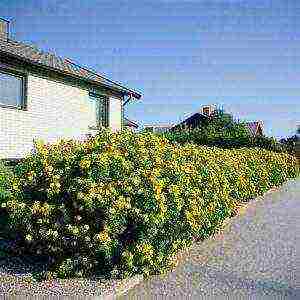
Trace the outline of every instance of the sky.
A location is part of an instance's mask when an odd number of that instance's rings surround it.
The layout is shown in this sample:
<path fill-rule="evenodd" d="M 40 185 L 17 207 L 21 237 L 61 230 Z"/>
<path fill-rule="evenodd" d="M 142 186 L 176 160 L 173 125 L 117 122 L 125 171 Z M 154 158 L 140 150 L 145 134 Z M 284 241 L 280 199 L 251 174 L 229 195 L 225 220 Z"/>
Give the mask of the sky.
<path fill-rule="evenodd" d="M 266 135 L 280 138 L 295 134 L 296 126 L 300 121 L 300 0 L 153 0 L 149 1 L 65 0 L 0 0 L 0 16 L 11 21 L 11 35 L 14 39 L 35 44 L 40 48 L 96 70 L 111 79 L 142 93 L 142 99 L 131 103 L 126 107 L 126 115 L 140 124 L 159 123 L 176 123 L 200 109 L 201 105 L 214 104 L 221 106 L 239 120 L 251 121 L 263 120 Z"/>

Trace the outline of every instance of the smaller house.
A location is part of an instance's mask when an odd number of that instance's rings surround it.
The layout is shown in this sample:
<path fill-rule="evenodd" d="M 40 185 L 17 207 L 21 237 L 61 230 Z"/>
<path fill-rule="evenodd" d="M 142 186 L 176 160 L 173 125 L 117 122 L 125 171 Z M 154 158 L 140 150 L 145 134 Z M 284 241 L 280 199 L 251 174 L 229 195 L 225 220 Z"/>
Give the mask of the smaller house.
<path fill-rule="evenodd" d="M 217 107 L 216 105 L 204 105 L 200 108 L 199 112 L 197 112 L 188 117 L 184 120 L 176 125 L 172 127 L 171 131 L 183 128 L 189 129 L 193 129 L 199 127 L 209 120 L 209 117 L 216 111 Z M 263 134 L 263 122 L 261 121 L 254 121 L 252 122 L 245 122 L 245 124 L 249 132 L 252 136 L 262 136 Z"/>
<path fill-rule="evenodd" d="M 210 116 L 214 113 L 216 109 L 216 105 L 205 105 L 201 107 L 199 111 L 193 114 L 174 126 L 173 126 L 171 130 L 176 130 L 182 128 L 186 128 L 193 129 L 199 127 L 203 122 L 207 121 Z"/>

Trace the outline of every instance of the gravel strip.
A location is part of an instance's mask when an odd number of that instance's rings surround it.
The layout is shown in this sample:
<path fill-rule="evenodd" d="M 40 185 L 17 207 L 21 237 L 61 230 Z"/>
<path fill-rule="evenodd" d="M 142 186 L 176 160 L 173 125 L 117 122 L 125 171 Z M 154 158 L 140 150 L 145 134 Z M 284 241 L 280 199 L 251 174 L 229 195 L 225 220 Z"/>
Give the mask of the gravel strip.
<path fill-rule="evenodd" d="M 133 285 L 138 283 L 137 278 L 127 279 L 128 280 L 104 279 L 56 279 L 39 282 L 32 279 L 32 271 L 40 271 L 44 269 L 44 265 L 37 263 L 34 264 L 30 263 L 30 259 L 26 261 L 16 257 L 0 258 L 0 299 L 4 298 L 5 299 L 31 299 L 36 298 L 40 299 L 52 297 L 59 298 L 71 297 L 77 299 L 93 299 L 93 297 L 97 297 L 97 299 L 113 299 L 114 295 L 123 289 L 131 288 Z"/>

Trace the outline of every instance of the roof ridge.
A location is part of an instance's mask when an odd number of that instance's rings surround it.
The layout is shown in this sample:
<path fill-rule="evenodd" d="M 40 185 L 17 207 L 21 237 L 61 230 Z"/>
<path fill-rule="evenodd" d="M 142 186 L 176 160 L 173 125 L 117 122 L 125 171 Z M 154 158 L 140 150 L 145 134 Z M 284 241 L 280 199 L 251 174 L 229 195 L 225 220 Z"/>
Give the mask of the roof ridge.
<path fill-rule="evenodd" d="M 118 85 L 123 88 L 130 89 L 128 88 L 120 83 L 121 82 L 114 81 L 106 77 L 102 72 L 98 72 L 98 71 L 90 67 L 84 66 L 76 62 L 74 62 L 74 60 L 70 58 L 65 58 L 63 59 L 68 61 L 67 62 L 71 64 L 95 75 L 114 84 Z M 139 92 L 132 90 L 137 93 Z"/>
<path fill-rule="evenodd" d="M 22 59 L 26 59 L 30 63 L 36 63 L 42 66 L 50 68 L 64 73 L 68 75 L 79 77 L 84 80 L 89 80 L 107 87 L 132 96 L 138 99 L 141 97 L 141 93 L 131 89 L 123 85 L 108 78 L 103 74 L 97 71 L 92 68 L 83 66 L 71 59 L 57 55 L 57 54 L 43 49 L 34 44 L 31 44 L 27 42 L 19 41 L 10 38 L 6 41 L 1 41 L 0 46 L 0 50 L 15 56 Z"/>
<path fill-rule="evenodd" d="M 23 46 L 31 48 L 33 50 L 37 51 L 42 54 L 45 55 L 49 55 L 54 56 L 59 59 L 64 59 L 64 58 L 51 51 L 47 51 L 40 47 L 34 43 L 29 42 L 19 41 L 10 38 L 9 37 L 8 42 L 14 42 L 14 43 L 23 45 Z"/>

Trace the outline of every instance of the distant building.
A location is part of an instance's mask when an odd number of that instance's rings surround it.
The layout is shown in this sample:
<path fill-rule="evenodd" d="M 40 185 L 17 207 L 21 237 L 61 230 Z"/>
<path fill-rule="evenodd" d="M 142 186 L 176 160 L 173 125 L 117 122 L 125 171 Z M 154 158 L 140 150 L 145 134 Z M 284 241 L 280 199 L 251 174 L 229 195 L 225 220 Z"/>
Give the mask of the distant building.
<path fill-rule="evenodd" d="M 208 121 L 210 116 L 217 110 L 217 106 L 215 105 L 204 105 L 200 107 L 199 111 L 186 118 L 186 119 L 177 124 L 178 125 L 173 126 L 171 130 L 184 129 L 193 129 L 202 126 Z M 259 136 L 263 135 L 263 122 L 261 121 L 255 121 L 251 122 L 247 122 L 245 123 L 248 129 L 250 134 L 253 136 Z"/>
<path fill-rule="evenodd" d="M 215 112 L 217 108 L 216 105 L 203 105 L 198 112 L 195 113 L 188 117 L 187 118 L 176 125 L 172 127 L 172 130 L 176 130 L 182 128 L 186 128 L 191 129 L 199 127 L 203 122 L 207 121 L 210 116 Z"/>
<path fill-rule="evenodd" d="M 166 124 L 148 124 L 144 126 L 144 129 L 151 132 L 156 133 L 163 133 L 169 131 L 173 126 L 174 125 Z"/>
<path fill-rule="evenodd" d="M 203 126 L 208 123 L 211 117 L 218 109 L 216 105 L 212 104 L 210 105 L 204 105 L 200 107 L 199 111 L 193 114 L 186 118 L 182 121 L 177 124 L 173 125 L 167 124 L 150 124 L 143 126 L 146 130 L 157 133 L 161 133 L 169 131 L 174 131 L 184 129 L 192 129 L 197 128 Z M 254 121 L 252 122 L 246 122 L 244 123 L 252 136 L 263 136 L 263 121 Z"/>

